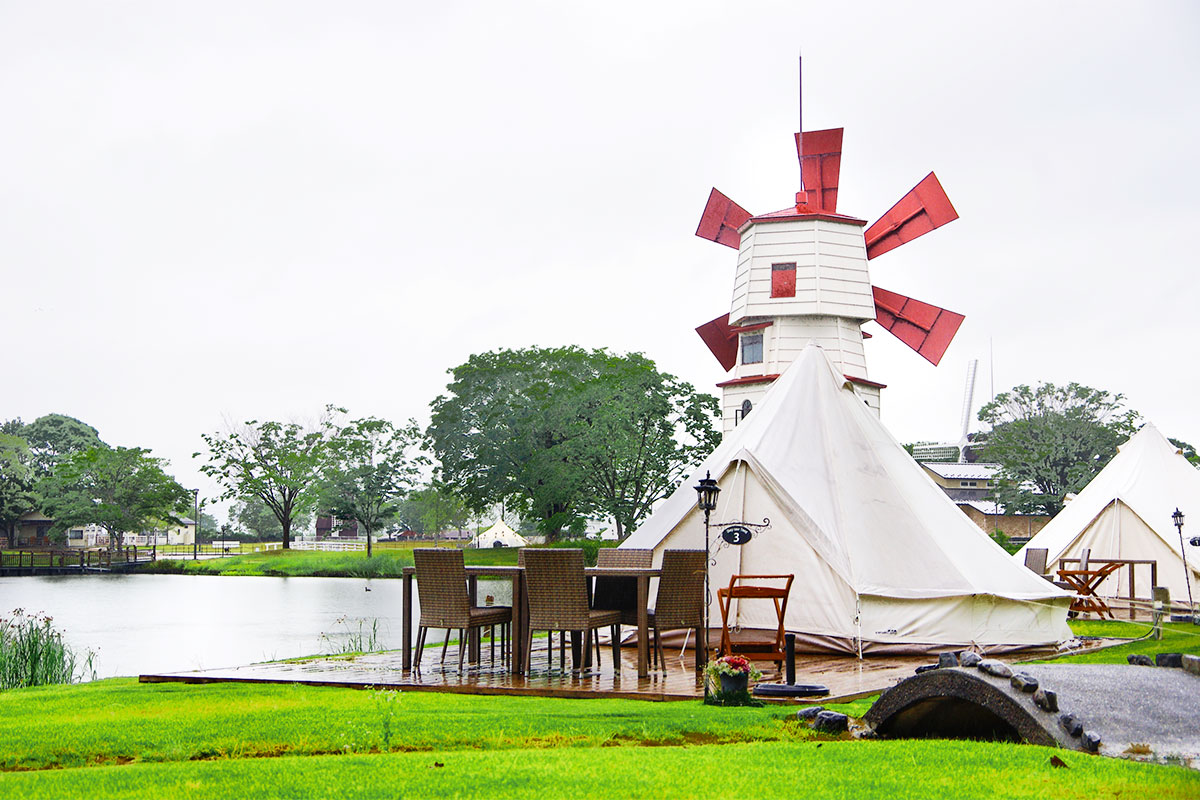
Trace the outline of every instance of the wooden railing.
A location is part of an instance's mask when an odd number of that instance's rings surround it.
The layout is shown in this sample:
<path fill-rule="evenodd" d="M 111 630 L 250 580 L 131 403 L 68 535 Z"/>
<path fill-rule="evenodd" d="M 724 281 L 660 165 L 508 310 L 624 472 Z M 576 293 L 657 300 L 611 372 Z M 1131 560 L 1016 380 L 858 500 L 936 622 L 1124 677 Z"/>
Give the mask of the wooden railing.
<path fill-rule="evenodd" d="M 156 549 L 152 547 L 142 547 L 130 546 L 111 551 L 107 549 L 42 550 L 38 549 L 0 551 L 0 569 L 35 569 L 39 568 L 58 569 L 110 569 L 115 565 L 152 561 L 156 560 Z"/>
<path fill-rule="evenodd" d="M 299 550 L 334 551 L 342 552 L 347 551 L 366 551 L 366 542 L 342 541 L 291 540 L 289 549 Z M 264 550 L 282 550 L 282 543 L 276 542 L 266 544 Z"/>

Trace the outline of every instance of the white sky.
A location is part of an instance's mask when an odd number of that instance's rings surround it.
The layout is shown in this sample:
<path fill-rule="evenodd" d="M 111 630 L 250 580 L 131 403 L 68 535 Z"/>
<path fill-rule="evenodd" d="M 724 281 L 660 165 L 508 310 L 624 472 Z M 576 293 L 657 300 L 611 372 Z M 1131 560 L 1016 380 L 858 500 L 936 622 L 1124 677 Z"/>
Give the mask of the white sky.
<path fill-rule="evenodd" d="M 190 455 L 226 420 L 313 417 L 327 402 L 347 406 L 353 415 L 427 420 L 429 404 L 469 354 L 495 348 L 570 344 L 640 352 L 709 392 L 725 375 L 692 329 L 728 310 L 736 253 L 693 235 L 712 185 L 756 214 L 788 207 L 798 189 L 796 54 L 803 48 L 805 128 L 846 128 L 838 210 L 873 221 L 933 169 L 962 218 L 872 262 L 873 279 L 887 288 L 963 313 L 967 319 L 938 369 L 870 323 L 869 376 L 885 383 L 883 420 L 900 441 L 956 439 L 967 361 L 981 359 L 977 401 L 1019 383 L 1074 381 L 1118 392 L 1167 434 L 1200 444 L 1194 279 L 1200 166 L 1200 6 L 1187 2 L 854 3 L 190 2 L 0 2 L 0 288 L 4 337 L 0 419 L 64 412 L 94 425 L 109 444 L 149 447 L 187 484 L 215 494 Z"/>

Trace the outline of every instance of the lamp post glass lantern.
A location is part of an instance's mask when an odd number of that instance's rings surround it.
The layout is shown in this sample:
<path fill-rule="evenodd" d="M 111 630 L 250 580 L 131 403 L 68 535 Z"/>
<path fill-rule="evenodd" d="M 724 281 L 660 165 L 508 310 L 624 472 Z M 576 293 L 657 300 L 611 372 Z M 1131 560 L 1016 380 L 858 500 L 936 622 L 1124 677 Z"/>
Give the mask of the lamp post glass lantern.
<path fill-rule="evenodd" d="M 710 626 L 709 611 L 711 603 L 710 578 L 710 513 L 715 510 L 720 489 L 710 472 L 706 470 L 706 476 L 694 487 L 697 493 L 697 507 L 704 512 L 705 534 L 705 571 L 703 621 L 704 626 L 703 644 L 697 640 L 696 647 L 703 646 L 703 663 L 708 664 Z M 704 694 L 706 702 L 709 697 L 709 680 L 704 677 Z"/>
<path fill-rule="evenodd" d="M 1192 592 L 1190 578 L 1190 569 L 1187 562 L 1186 553 L 1186 546 L 1183 535 L 1184 515 L 1177 507 L 1172 516 L 1173 521 L 1179 534 L 1181 547 L 1181 555 L 1183 562 L 1185 578 L 1188 594 L 1188 614 L 1191 618 L 1193 623 L 1196 623 L 1197 619 L 1193 602 Z"/>

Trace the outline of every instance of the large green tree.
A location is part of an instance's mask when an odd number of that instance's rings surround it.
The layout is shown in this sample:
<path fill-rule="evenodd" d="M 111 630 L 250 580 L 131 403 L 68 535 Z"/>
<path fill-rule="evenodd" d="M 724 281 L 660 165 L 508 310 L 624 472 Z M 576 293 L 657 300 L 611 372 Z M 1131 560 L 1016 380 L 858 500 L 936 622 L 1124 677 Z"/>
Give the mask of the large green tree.
<path fill-rule="evenodd" d="M 991 425 L 981 452 L 982 459 L 1001 465 L 994 494 L 1009 513 L 1029 513 L 1053 515 L 1063 508 L 1065 495 L 1080 491 L 1116 454 L 1118 446 L 1137 430 L 1139 414 L 1124 407 L 1124 396 L 1072 383 L 1063 387 L 1045 382 L 1036 388 L 1020 385 L 998 396 L 979 411 L 979 419 Z"/>
<path fill-rule="evenodd" d="M 57 463 L 68 456 L 94 447 L 105 446 L 99 437 L 97 429 L 75 418 L 61 414 L 53 413 L 42 416 L 24 426 L 20 434 L 28 443 L 31 451 L 35 470 L 39 476 L 49 475 Z"/>
<path fill-rule="evenodd" d="M 330 441 L 330 465 L 322 484 L 320 505 L 323 510 L 340 519 L 356 521 L 367 537 L 367 557 L 372 555 L 372 538 L 396 517 L 400 500 L 407 494 L 417 477 L 421 465 L 429 460 L 415 453 L 422 435 L 415 420 L 400 428 L 385 419 L 365 418 L 348 422 L 337 429 Z"/>
<path fill-rule="evenodd" d="M 20 436 L 0 432 L 0 527 L 7 542 L 13 544 L 16 524 L 24 514 L 34 510 L 37 506 L 37 498 L 34 491 L 36 476 L 28 443 Z"/>
<path fill-rule="evenodd" d="M 292 527 L 299 517 L 313 509 L 318 503 L 320 482 L 328 462 L 330 440 L 332 432 L 331 417 L 338 409 L 327 407 L 325 415 L 314 425 L 251 420 L 236 429 L 202 436 L 208 447 L 208 454 L 195 453 L 193 457 L 207 456 L 207 462 L 199 469 L 222 486 L 221 500 L 259 500 L 269 508 L 280 524 L 283 549 L 290 549 Z"/>
<path fill-rule="evenodd" d="M 713 425 L 717 412 L 715 399 L 697 395 L 690 385 L 657 371 L 652 361 L 638 354 L 621 356 L 602 351 L 570 347 L 498 351 L 474 355 L 454 370 L 448 393 L 435 399 L 428 437 L 440 465 L 441 479 L 463 497 L 470 508 L 480 513 L 498 502 L 539 520 L 539 528 L 553 540 L 565 528 L 577 527 L 586 516 L 612 515 L 624 531 L 631 527 L 648 511 L 650 505 L 673 489 L 686 465 L 717 441 Z"/>
<path fill-rule="evenodd" d="M 618 538 L 624 539 L 649 513 L 654 503 L 675 491 L 686 470 L 713 450 L 721 437 L 714 423 L 719 417 L 718 401 L 710 395 L 697 393 L 692 385 L 657 370 L 653 362 L 639 354 L 621 356 L 599 351 L 590 354 L 591 374 L 563 397 L 574 418 L 576 462 L 583 470 L 583 484 L 592 512 L 613 518 Z"/>
<path fill-rule="evenodd" d="M 108 531 L 110 549 L 117 548 L 122 533 L 138 533 L 170 523 L 180 524 L 180 516 L 191 510 L 193 494 L 165 472 L 163 460 L 152 457 L 142 448 L 94 446 L 67 456 L 58 462 L 53 473 L 41 481 L 44 509 L 55 521 L 53 530 L 59 535 L 71 526 L 94 524 Z"/>

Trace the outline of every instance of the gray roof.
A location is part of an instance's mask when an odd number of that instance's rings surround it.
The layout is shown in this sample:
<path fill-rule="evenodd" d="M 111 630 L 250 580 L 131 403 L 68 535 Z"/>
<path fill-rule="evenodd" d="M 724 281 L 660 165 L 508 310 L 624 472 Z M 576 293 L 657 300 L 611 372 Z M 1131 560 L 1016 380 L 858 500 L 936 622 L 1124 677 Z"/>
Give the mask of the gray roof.
<path fill-rule="evenodd" d="M 945 479 L 989 480 L 993 478 L 1000 468 L 998 464 L 986 463 L 922 463 L 922 466 Z"/>

